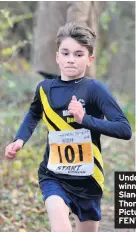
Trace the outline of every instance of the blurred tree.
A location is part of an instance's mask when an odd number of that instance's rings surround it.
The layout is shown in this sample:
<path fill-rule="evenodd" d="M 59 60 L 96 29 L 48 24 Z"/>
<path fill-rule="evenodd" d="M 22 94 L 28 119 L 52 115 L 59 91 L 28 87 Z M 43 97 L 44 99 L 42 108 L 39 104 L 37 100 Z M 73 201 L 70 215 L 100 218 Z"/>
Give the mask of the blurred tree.
<path fill-rule="evenodd" d="M 98 35 L 98 20 L 102 10 L 105 6 L 105 2 L 81 1 L 82 2 L 76 1 L 73 2 L 69 1 L 64 1 L 60 2 L 56 1 L 45 2 L 43 1 L 39 1 L 37 7 L 37 14 L 35 20 L 34 45 L 34 49 L 32 53 L 33 61 L 33 67 L 35 71 L 42 73 L 47 77 L 48 74 L 58 75 L 60 74 L 58 66 L 56 63 L 55 56 L 57 49 L 55 42 L 56 34 L 60 26 L 61 26 L 68 22 L 75 21 L 83 25 L 88 26 Z M 88 69 L 86 74 L 91 77 L 95 77 L 95 63 Z M 94 50 L 94 55 L 96 53 Z"/>
<path fill-rule="evenodd" d="M 100 36 L 101 41 L 99 49 L 99 59 L 97 59 L 97 77 L 103 79 L 108 84 L 112 91 L 118 92 L 123 95 L 128 96 L 129 99 L 134 100 L 135 96 L 135 2 L 133 1 L 121 2 L 117 2 L 109 2 L 108 3 L 100 18 Z"/>

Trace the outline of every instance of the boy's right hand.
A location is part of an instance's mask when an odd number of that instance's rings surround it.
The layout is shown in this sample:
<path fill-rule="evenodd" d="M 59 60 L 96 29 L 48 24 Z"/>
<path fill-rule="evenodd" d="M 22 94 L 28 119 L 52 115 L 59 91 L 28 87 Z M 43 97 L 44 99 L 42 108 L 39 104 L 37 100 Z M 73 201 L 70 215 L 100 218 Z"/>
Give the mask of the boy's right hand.
<path fill-rule="evenodd" d="M 5 151 L 5 158 L 10 159 L 14 159 L 16 157 L 17 151 L 18 151 L 23 147 L 24 141 L 20 139 L 16 140 L 15 142 L 11 143 L 10 144 L 6 146 Z"/>

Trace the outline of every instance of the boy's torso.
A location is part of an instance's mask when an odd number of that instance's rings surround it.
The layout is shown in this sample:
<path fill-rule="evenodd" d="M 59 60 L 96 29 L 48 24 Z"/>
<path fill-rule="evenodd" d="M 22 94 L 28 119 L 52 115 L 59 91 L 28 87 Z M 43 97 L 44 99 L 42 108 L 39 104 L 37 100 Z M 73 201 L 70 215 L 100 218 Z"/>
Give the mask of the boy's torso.
<path fill-rule="evenodd" d="M 89 115 L 93 117 L 103 119 L 104 117 L 102 113 L 98 107 L 96 105 L 94 101 L 93 96 L 91 96 L 91 91 L 90 86 L 91 79 L 85 77 L 78 80 L 66 82 L 67 81 L 61 81 L 59 77 L 54 80 L 45 80 L 40 88 L 42 88 L 42 96 L 40 93 L 41 100 L 42 102 L 42 97 L 43 95 L 43 99 L 46 95 L 46 99 L 47 101 L 45 102 L 46 106 L 48 101 L 49 108 L 48 106 L 47 108 L 45 105 L 44 112 L 46 116 L 49 120 L 48 120 L 55 129 L 56 130 L 64 130 L 63 126 L 61 126 L 61 123 L 58 123 L 59 117 L 66 122 L 67 125 L 74 128 L 74 129 L 78 129 L 83 128 L 83 125 L 76 122 L 74 116 L 69 114 L 68 110 L 68 106 L 71 100 L 72 100 L 72 96 L 75 95 L 78 101 L 82 104 L 84 112 Z M 91 131 L 92 139 L 95 144 L 97 139 L 100 138 L 100 134 L 93 131 Z M 50 106 L 51 110 L 49 109 Z"/>
<path fill-rule="evenodd" d="M 44 120 L 47 124 L 49 131 L 52 130 L 56 131 L 71 130 L 71 128 L 76 129 L 84 128 L 82 124 L 77 123 L 72 115 L 69 115 L 68 106 L 71 100 L 73 95 L 75 95 L 77 99 L 82 105 L 85 113 L 94 117 L 103 118 L 103 114 L 97 107 L 94 103 L 93 99 L 91 96 L 91 90 L 89 86 L 91 80 L 87 78 L 82 78 L 78 80 L 66 82 L 60 80 L 60 78 L 56 78 L 55 80 L 47 80 L 43 81 L 41 85 L 39 90 L 44 112 Z M 44 156 L 44 160 L 41 164 L 39 171 L 39 180 L 40 182 L 46 179 L 54 178 L 58 179 L 63 182 L 64 186 L 71 185 L 73 189 L 73 181 L 84 180 L 84 185 L 86 181 L 90 186 L 87 191 L 90 191 L 91 184 L 90 181 L 90 177 L 77 177 L 79 176 L 74 177 L 69 175 L 56 175 L 52 172 L 47 169 L 47 165 L 49 156 L 50 148 L 49 143 L 47 143 L 46 151 Z M 91 132 L 92 140 L 93 144 L 95 144 L 99 150 L 101 150 L 100 145 L 100 134 L 95 132 Z M 97 189 L 95 192 L 95 188 L 99 188 L 99 193 L 101 192 L 100 188 L 97 182 L 93 177 L 91 181 L 93 189 L 97 196 Z M 46 173 L 44 176 L 44 171 Z"/>

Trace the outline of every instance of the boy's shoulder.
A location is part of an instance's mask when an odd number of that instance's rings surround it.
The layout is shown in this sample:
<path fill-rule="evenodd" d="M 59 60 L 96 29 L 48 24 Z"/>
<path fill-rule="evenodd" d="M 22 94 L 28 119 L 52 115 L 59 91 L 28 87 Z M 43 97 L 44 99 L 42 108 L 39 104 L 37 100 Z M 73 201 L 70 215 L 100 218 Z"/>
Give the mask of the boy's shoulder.
<path fill-rule="evenodd" d="M 89 85 L 93 87 L 104 87 L 105 86 L 102 81 L 98 80 L 99 79 L 91 78 L 86 76 L 85 78 Z"/>
<path fill-rule="evenodd" d="M 111 91 L 107 85 L 108 84 L 106 84 L 101 81 L 97 79 L 91 79 L 88 77 L 86 77 L 87 81 L 88 81 L 89 91 L 93 93 L 95 95 L 93 96 L 108 97 L 113 97 Z"/>
<path fill-rule="evenodd" d="M 49 87 L 54 80 L 55 79 L 46 79 L 42 80 L 38 83 L 37 88 L 38 91 L 40 88 L 40 87 L 47 88 Z"/>
<path fill-rule="evenodd" d="M 100 80 L 87 77 L 85 77 L 85 78 L 88 83 L 88 85 L 87 83 L 88 87 L 89 91 L 90 91 L 96 95 L 105 94 L 105 93 L 109 95 L 111 95 L 111 92 L 107 85 L 101 81 Z"/>

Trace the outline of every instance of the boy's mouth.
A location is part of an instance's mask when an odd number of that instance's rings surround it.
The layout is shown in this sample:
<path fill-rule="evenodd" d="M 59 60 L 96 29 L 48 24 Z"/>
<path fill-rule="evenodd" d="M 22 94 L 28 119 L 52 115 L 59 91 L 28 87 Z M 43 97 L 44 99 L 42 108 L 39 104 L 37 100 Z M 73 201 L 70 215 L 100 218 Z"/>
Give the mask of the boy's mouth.
<path fill-rule="evenodd" d="M 76 67 L 66 67 L 64 68 L 72 69 L 76 69 Z"/>

